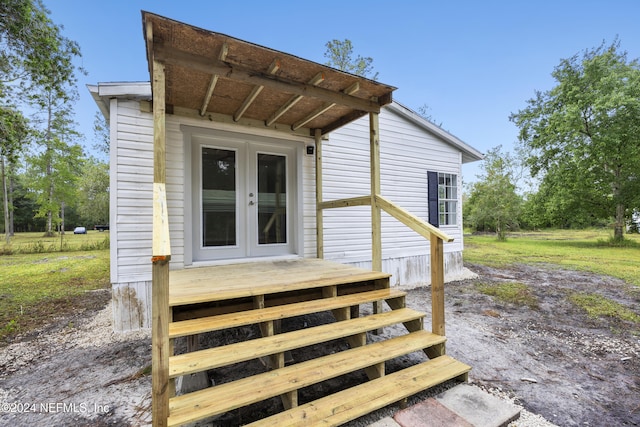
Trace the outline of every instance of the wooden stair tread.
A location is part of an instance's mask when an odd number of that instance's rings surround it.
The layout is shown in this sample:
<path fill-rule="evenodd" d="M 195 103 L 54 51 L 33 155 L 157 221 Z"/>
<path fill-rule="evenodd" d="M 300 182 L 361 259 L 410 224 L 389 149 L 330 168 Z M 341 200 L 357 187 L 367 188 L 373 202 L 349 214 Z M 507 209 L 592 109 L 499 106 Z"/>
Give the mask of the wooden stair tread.
<path fill-rule="evenodd" d="M 284 292 L 355 283 L 390 278 L 390 273 L 376 272 L 338 263 L 314 259 L 263 262 L 243 264 L 243 268 L 239 270 L 236 265 L 228 265 L 194 268 L 172 271 L 170 277 L 169 302 L 170 306 L 175 306 L 225 300 Z M 225 283 L 225 286 L 213 285 L 212 283 Z"/>
<path fill-rule="evenodd" d="M 387 288 L 383 289 L 315 300 L 232 313 L 169 323 L 169 338 L 174 338 L 252 324 L 325 311 L 386 299 L 398 298 L 405 296 L 406 292 L 395 289 Z"/>
<path fill-rule="evenodd" d="M 226 412 L 295 390 L 370 366 L 444 342 L 446 338 L 421 330 L 398 337 L 325 356 L 228 383 L 223 384 L 170 399 L 168 425 L 173 426 L 195 421 Z"/>
<path fill-rule="evenodd" d="M 450 357 L 445 355 L 404 369 L 319 399 L 247 425 L 252 427 L 267 426 L 307 426 L 312 425 L 337 426 L 444 382 L 462 375 L 470 371 L 471 367 Z"/>
<path fill-rule="evenodd" d="M 387 312 L 322 325 L 318 326 L 232 344 L 188 353 L 170 357 L 169 362 L 169 374 L 171 378 L 229 365 L 269 355 L 336 339 L 346 337 L 396 324 L 424 318 L 424 313 L 408 308 L 404 308 Z"/>

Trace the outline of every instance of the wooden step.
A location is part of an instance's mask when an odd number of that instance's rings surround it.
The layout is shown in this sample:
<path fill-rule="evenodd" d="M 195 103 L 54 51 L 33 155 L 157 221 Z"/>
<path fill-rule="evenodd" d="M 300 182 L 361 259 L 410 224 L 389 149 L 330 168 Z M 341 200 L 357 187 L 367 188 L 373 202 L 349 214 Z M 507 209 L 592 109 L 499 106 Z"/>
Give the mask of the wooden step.
<path fill-rule="evenodd" d="M 223 384 L 170 399 L 168 425 L 174 426 L 196 421 L 215 415 L 225 413 L 235 409 L 290 392 L 373 365 L 441 343 L 445 338 L 423 330 L 387 340 L 347 350 L 228 383 Z"/>
<path fill-rule="evenodd" d="M 448 356 L 441 356 L 436 358 L 339 392 L 247 425 L 252 427 L 273 426 L 285 427 L 318 425 L 327 426 L 337 426 L 420 392 L 454 378 L 461 377 L 471 370 L 471 367 Z"/>
<path fill-rule="evenodd" d="M 387 284 L 390 274 L 370 271 L 351 266 L 318 259 L 296 259 L 298 260 L 275 261 L 193 268 L 171 271 L 170 278 L 169 301 L 170 306 L 176 306 L 225 300 L 324 287 L 335 285 L 386 280 Z"/>
<path fill-rule="evenodd" d="M 384 327 L 424 318 L 424 313 L 408 308 L 401 309 L 364 317 L 356 318 L 309 328 L 208 349 L 193 352 L 170 357 L 169 364 L 169 374 L 171 378 L 211 369 L 270 355 L 340 338 L 347 337 Z"/>
<path fill-rule="evenodd" d="M 407 293 L 399 290 L 386 288 L 378 290 L 321 299 L 246 311 L 175 322 L 169 324 L 169 338 L 174 338 L 258 323 L 325 311 L 382 300 L 395 299 L 404 297 Z"/>

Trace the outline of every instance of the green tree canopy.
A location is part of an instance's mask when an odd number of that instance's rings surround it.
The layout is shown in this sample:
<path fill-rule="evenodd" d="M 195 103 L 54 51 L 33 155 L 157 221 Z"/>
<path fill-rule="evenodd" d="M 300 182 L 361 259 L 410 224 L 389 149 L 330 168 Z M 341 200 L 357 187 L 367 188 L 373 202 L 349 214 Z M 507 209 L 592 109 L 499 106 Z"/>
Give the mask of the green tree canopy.
<path fill-rule="evenodd" d="M 326 50 L 324 55 L 328 60 L 325 64 L 331 67 L 357 75 L 377 80 L 378 73 L 373 74 L 373 59 L 370 57 L 363 57 L 359 55 L 354 58 L 353 47 L 352 43 L 349 39 L 341 40 L 334 39 L 326 43 Z"/>
<path fill-rule="evenodd" d="M 593 212 L 607 211 L 609 216 L 615 218 L 614 235 L 616 239 L 622 239 L 625 222 L 625 212 L 628 207 L 639 205 L 640 188 L 640 67 L 637 60 L 628 60 L 626 52 L 620 51 L 620 44 L 617 40 L 610 45 L 603 45 L 561 61 L 552 73 L 557 85 L 549 91 L 536 93 L 523 110 L 511 115 L 510 120 L 520 128 L 519 141 L 523 150 L 529 154 L 527 160 L 533 174 L 545 173 L 546 191 L 560 190 L 567 205 L 583 206 L 585 200 L 589 200 Z"/>
<path fill-rule="evenodd" d="M 78 207 L 79 213 L 83 219 L 90 226 L 98 224 L 109 224 L 109 165 L 92 158 L 90 158 L 83 163 L 80 177 L 77 183 L 78 198 Z"/>
<path fill-rule="evenodd" d="M 522 203 L 522 199 L 516 192 L 516 180 L 517 162 L 515 158 L 507 153 L 502 153 L 501 146 L 490 149 L 486 155 L 481 167 L 483 171 L 478 180 L 471 187 L 468 198 L 464 205 L 464 220 L 466 225 L 477 231 L 495 231 L 498 239 L 505 240 L 507 232 L 518 228 Z"/>

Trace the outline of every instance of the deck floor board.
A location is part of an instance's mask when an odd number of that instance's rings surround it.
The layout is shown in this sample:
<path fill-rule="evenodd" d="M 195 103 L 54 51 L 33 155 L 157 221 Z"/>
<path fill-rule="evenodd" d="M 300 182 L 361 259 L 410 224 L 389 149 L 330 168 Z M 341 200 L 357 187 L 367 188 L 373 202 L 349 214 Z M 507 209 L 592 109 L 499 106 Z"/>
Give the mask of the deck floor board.
<path fill-rule="evenodd" d="M 169 306 L 175 306 L 248 297 L 273 293 L 317 288 L 334 285 L 371 281 L 390 277 L 388 273 L 377 272 L 319 259 L 293 259 L 202 267 L 171 271 L 170 275 Z"/>

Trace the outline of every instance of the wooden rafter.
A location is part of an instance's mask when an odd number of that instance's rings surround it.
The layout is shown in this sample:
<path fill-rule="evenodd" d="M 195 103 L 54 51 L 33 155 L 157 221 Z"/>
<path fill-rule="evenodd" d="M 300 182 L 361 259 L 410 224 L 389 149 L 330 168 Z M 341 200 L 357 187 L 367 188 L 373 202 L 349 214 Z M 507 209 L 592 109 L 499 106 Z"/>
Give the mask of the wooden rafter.
<path fill-rule="evenodd" d="M 322 128 L 322 134 L 325 135 L 343 126 L 364 116 L 367 114 L 366 112 L 357 110 L 355 110 L 350 113 Z"/>
<path fill-rule="evenodd" d="M 176 65 L 190 69 L 201 71 L 210 74 L 217 74 L 221 77 L 227 78 L 253 85 L 262 85 L 281 92 L 315 98 L 326 102 L 330 102 L 350 108 L 368 112 L 380 112 L 381 101 L 359 98 L 343 92 L 338 92 L 309 84 L 283 78 L 266 75 L 247 68 L 240 64 L 232 64 L 183 51 L 179 49 L 162 45 L 155 43 L 154 53 L 157 58 L 167 64 Z"/>
<path fill-rule="evenodd" d="M 265 126 L 271 126 L 280 117 L 290 109 L 304 97 L 301 95 L 294 95 L 283 105 L 273 114 L 265 121 Z M 316 86 L 323 82 L 325 79 L 324 73 L 320 72 L 313 77 L 308 83 L 309 85 Z"/>
<path fill-rule="evenodd" d="M 242 116 L 264 88 L 264 85 L 258 85 L 253 88 L 251 92 L 244 101 L 240 108 L 236 111 L 233 118 L 237 122 Z M 275 75 L 279 71 L 280 67 L 280 60 L 275 59 L 271 64 L 268 70 L 267 69 L 267 74 L 271 75 Z"/>
<path fill-rule="evenodd" d="M 211 98 L 218 80 L 218 74 L 213 74 L 206 93 L 202 106 L 200 110 L 200 115 L 203 116 L 205 115 Z M 228 53 L 228 47 L 227 43 L 223 43 L 218 58 L 221 61 L 225 61 L 226 57 Z"/>
<path fill-rule="evenodd" d="M 317 109 L 312 112 L 301 120 L 293 124 L 292 128 L 294 131 L 298 129 L 311 121 L 322 114 L 336 105 L 336 102 L 327 102 Z M 357 82 L 348 87 L 342 92 L 348 95 L 351 95 L 359 90 L 359 83 Z"/>

